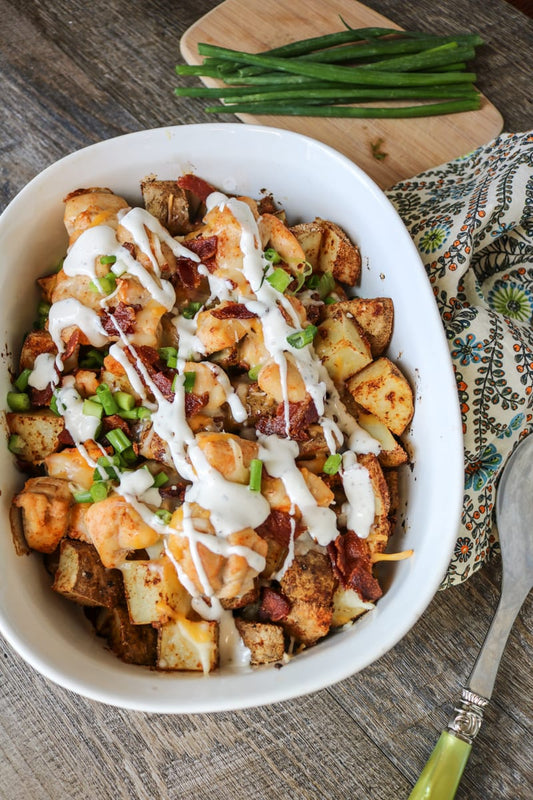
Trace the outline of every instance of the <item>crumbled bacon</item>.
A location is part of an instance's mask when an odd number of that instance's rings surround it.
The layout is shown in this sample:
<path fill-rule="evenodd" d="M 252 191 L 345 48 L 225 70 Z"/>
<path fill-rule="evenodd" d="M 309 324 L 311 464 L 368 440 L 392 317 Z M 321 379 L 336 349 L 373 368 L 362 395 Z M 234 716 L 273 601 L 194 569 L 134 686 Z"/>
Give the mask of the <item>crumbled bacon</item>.
<path fill-rule="evenodd" d="M 71 447 L 76 445 L 69 431 L 65 427 L 58 435 L 58 441 L 60 445 Z"/>
<path fill-rule="evenodd" d="M 178 501 L 183 502 L 185 498 L 185 492 L 188 484 L 182 483 L 178 483 L 169 483 L 159 488 L 159 492 L 162 498 L 178 500 Z"/>
<path fill-rule="evenodd" d="M 52 397 L 53 391 L 52 386 L 50 383 L 46 388 L 42 390 L 38 390 L 32 387 L 29 387 L 30 391 L 29 392 L 32 406 L 40 408 L 49 406 Z"/>
<path fill-rule="evenodd" d="M 190 191 L 193 194 L 200 200 L 204 202 L 206 199 L 212 192 L 216 191 L 214 187 L 204 180 L 195 175 L 189 173 L 181 176 L 177 179 L 177 184 L 179 188 Z"/>
<path fill-rule="evenodd" d="M 291 604 L 287 597 L 281 592 L 268 587 L 263 587 L 261 595 L 261 603 L 258 612 L 258 617 L 260 621 L 271 622 L 279 622 L 286 618 L 290 611 Z"/>
<path fill-rule="evenodd" d="M 235 302 L 230 302 L 225 305 L 211 310 L 210 312 L 212 316 L 218 319 L 249 319 L 256 318 L 257 314 L 249 310 L 244 304 Z"/>
<path fill-rule="evenodd" d="M 156 385 L 163 395 L 167 401 L 172 401 L 174 397 L 174 393 L 172 389 L 172 380 L 166 375 L 161 371 L 159 372 L 154 372 L 151 376 L 152 381 Z"/>
<path fill-rule="evenodd" d="M 102 419 L 102 430 L 104 434 L 111 430 L 117 429 L 118 428 L 129 437 L 127 438 L 131 437 L 131 429 L 127 421 L 123 419 L 117 414 L 105 416 Z"/>
<path fill-rule="evenodd" d="M 102 311 L 100 315 L 102 326 L 106 333 L 110 336 L 115 336 L 118 334 L 117 325 L 124 334 L 131 334 L 135 332 L 135 324 L 137 311 L 142 307 L 138 304 L 132 305 L 128 305 L 120 301 L 116 307 L 109 307 L 108 311 Z"/>
<path fill-rule="evenodd" d="M 382 596 L 382 591 L 377 580 L 372 573 L 372 564 L 367 542 L 359 537 L 354 531 L 349 530 L 344 534 L 339 534 L 335 540 L 328 545 L 328 551 L 332 564 L 334 573 L 344 588 L 350 588 L 356 590 L 364 601 L 374 602 Z"/>
<path fill-rule="evenodd" d="M 185 392 L 185 409 L 186 417 L 191 417 L 197 414 L 200 410 L 206 406 L 209 401 L 209 393 L 207 392 L 197 395 L 191 392 Z"/>
<path fill-rule="evenodd" d="M 180 256 L 176 258 L 176 268 L 177 276 L 184 287 L 191 289 L 197 289 L 201 286 L 202 277 L 198 271 L 199 264 L 191 259 Z M 173 278 L 175 282 L 175 275 Z"/>
<path fill-rule="evenodd" d="M 61 357 L 63 362 L 64 362 L 73 354 L 80 342 L 81 332 L 79 328 L 76 328 L 72 333 L 69 338 L 66 344 L 65 350 L 63 352 Z"/>
<path fill-rule="evenodd" d="M 285 405 L 283 402 L 278 405 L 275 416 L 264 416 L 259 418 L 256 424 L 256 429 L 260 432 L 267 435 L 274 434 L 284 438 L 288 437 L 296 441 L 304 441 L 309 438 L 308 427 L 319 419 L 318 412 L 311 398 L 307 398 L 306 400 L 295 403 L 289 403 L 289 429 L 287 434 L 287 427 L 285 415 Z"/>
<path fill-rule="evenodd" d="M 292 526 L 291 523 L 291 517 L 289 513 L 284 511 L 273 509 L 263 523 L 255 529 L 259 536 L 266 539 L 271 539 L 288 548 L 290 542 Z"/>

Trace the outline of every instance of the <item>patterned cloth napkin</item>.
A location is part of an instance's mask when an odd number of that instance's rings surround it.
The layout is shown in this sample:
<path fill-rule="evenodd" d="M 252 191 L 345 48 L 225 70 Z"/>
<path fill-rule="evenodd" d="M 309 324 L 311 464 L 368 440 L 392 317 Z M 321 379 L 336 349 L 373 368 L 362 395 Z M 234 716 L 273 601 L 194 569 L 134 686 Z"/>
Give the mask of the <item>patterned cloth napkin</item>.
<path fill-rule="evenodd" d="M 515 443 L 533 429 L 533 132 L 502 135 L 472 153 L 395 185 L 386 193 L 407 226 L 423 260 L 445 328 L 457 382 L 464 434 L 465 464 L 465 490 L 462 517 L 454 552 L 442 589 L 463 582 L 486 562 L 499 547 L 493 516 L 497 479 Z"/>

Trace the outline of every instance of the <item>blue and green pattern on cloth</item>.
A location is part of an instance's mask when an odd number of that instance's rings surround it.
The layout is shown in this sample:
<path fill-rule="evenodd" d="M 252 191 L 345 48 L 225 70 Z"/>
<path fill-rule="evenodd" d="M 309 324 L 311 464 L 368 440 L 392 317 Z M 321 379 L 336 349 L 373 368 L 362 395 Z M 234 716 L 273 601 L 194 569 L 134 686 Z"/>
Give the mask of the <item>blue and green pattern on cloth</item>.
<path fill-rule="evenodd" d="M 409 230 L 424 263 L 445 328 L 456 377 L 463 425 L 465 457 L 465 490 L 462 517 L 454 554 L 442 588 L 464 582 L 499 548 L 493 518 L 496 482 L 516 442 L 533 429 L 533 132 L 502 135 L 468 155 L 394 185 L 387 193 Z"/>

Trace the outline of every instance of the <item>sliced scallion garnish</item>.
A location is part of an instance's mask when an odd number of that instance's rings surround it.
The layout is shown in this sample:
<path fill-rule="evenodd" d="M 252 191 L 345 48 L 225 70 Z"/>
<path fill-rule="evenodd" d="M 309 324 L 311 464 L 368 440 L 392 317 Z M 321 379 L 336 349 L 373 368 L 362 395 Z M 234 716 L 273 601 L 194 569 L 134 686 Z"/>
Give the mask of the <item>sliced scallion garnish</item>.
<path fill-rule="evenodd" d="M 317 327 L 311 324 L 304 329 L 296 332 L 287 336 L 287 341 L 293 348 L 300 349 L 312 343 L 317 331 Z"/>

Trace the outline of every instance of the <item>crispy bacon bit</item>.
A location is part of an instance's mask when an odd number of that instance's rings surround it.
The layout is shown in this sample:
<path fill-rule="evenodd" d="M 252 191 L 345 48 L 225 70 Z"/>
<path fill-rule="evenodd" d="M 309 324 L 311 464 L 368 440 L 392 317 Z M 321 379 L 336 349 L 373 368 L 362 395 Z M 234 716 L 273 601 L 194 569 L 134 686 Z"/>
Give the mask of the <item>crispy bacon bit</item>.
<path fill-rule="evenodd" d="M 318 420 L 318 413 L 312 399 L 309 398 L 303 401 L 295 403 L 289 403 L 289 426 L 288 437 L 296 441 L 304 441 L 309 439 L 308 427 Z M 267 435 L 272 434 L 276 434 L 281 437 L 287 438 L 287 429 L 285 415 L 285 405 L 283 402 L 278 405 L 275 416 L 271 417 L 267 416 L 260 417 L 256 424 L 256 429 L 260 432 Z"/>
<path fill-rule="evenodd" d="M 333 542 L 328 545 L 328 551 L 332 564 L 334 573 L 344 587 L 356 590 L 364 601 L 374 602 L 382 596 L 382 591 L 377 580 L 372 573 L 372 564 L 367 543 L 364 539 L 359 538 L 355 532 L 349 530 L 344 534 L 340 534 Z"/>
<path fill-rule="evenodd" d="M 127 421 L 123 419 L 116 414 L 111 415 L 102 417 L 102 430 L 104 434 L 111 430 L 119 428 L 130 438 L 132 434 L 131 429 Z"/>
<path fill-rule="evenodd" d="M 134 334 L 135 328 L 136 313 L 140 310 L 141 306 L 137 304 L 133 305 L 127 305 L 121 301 L 116 307 L 109 307 L 109 311 L 103 311 L 100 313 L 102 326 L 109 336 L 115 336 L 118 334 L 117 325 L 124 334 Z"/>
<path fill-rule="evenodd" d="M 197 395 L 191 392 L 185 392 L 185 409 L 186 417 L 191 417 L 197 414 L 200 410 L 206 406 L 209 401 L 209 393 L 207 392 Z"/>
<path fill-rule="evenodd" d="M 169 483 L 159 488 L 159 493 L 163 499 L 172 499 L 176 500 L 180 502 L 184 502 L 187 485 L 186 483 L 180 483 L 177 482 L 173 483 Z"/>
<path fill-rule="evenodd" d="M 202 277 L 198 271 L 199 264 L 191 259 L 179 256 L 176 260 L 176 272 L 182 285 L 190 289 L 197 289 L 201 286 Z"/>
<path fill-rule="evenodd" d="M 183 243 L 186 248 L 198 255 L 203 264 L 207 260 L 214 258 L 216 256 L 218 243 L 218 237 L 214 235 L 209 237 L 198 236 L 198 237 L 184 241 Z"/>
<path fill-rule="evenodd" d="M 194 195 L 203 202 L 212 192 L 216 191 L 214 187 L 204 180 L 193 174 L 189 173 L 181 176 L 177 179 L 177 184 L 179 188 L 190 191 Z"/>
<path fill-rule="evenodd" d="M 52 396 L 53 392 L 52 385 L 50 384 L 43 390 L 38 390 L 32 387 L 31 386 L 29 392 L 32 405 L 40 408 L 49 406 Z"/>
<path fill-rule="evenodd" d="M 291 604 L 287 597 L 281 592 L 268 587 L 264 587 L 261 594 L 261 603 L 258 612 L 259 621 L 264 621 L 279 622 L 286 618 L 291 608 Z"/>
<path fill-rule="evenodd" d="M 224 306 L 215 308 L 210 312 L 212 316 L 218 319 L 249 319 L 256 318 L 257 314 L 250 311 L 243 303 L 230 302 Z"/>
<path fill-rule="evenodd" d="M 58 435 L 58 441 L 61 445 L 70 447 L 71 446 L 75 446 L 75 443 L 69 431 L 65 427 Z"/>
<path fill-rule="evenodd" d="M 136 254 L 136 247 L 134 243 L 132 242 L 122 242 L 122 247 L 126 249 L 134 258 Z"/>
<path fill-rule="evenodd" d="M 65 349 L 61 357 L 64 362 L 73 354 L 80 342 L 81 333 L 79 328 L 76 328 L 72 333 L 67 341 Z"/>
<path fill-rule="evenodd" d="M 128 355 L 129 359 L 133 364 L 132 358 L 135 359 L 135 355 L 139 358 L 145 367 L 150 371 L 150 367 L 157 372 L 161 368 L 162 363 L 157 349 L 146 345 L 136 346 L 134 352 Z"/>
<path fill-rule="evenodd" d="M 154 372 L 151 376 L 152 381 L 159 389 L 165 398 L 167 400 L 171 402 L 174 397 L 174 393 L 172 390 L 172 380 L 166 375 L 162 372 Z"/>
<path fill-rule="evenodd" d="M 263 523 L 255 529 L 259 536 L 266 539 L 272 539 L 285 547 L 289 546 L 291 535 L 291 517 L 289 513 L 284 511 L 273 509 Z"/>

